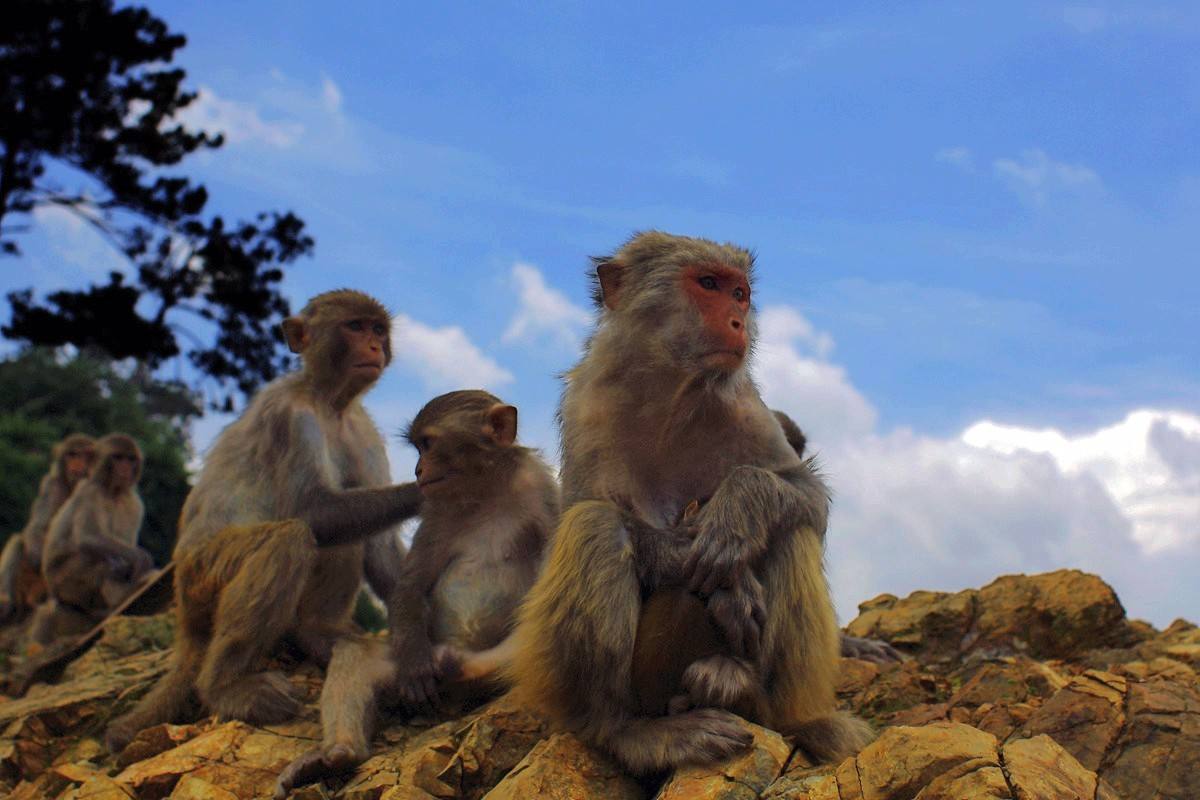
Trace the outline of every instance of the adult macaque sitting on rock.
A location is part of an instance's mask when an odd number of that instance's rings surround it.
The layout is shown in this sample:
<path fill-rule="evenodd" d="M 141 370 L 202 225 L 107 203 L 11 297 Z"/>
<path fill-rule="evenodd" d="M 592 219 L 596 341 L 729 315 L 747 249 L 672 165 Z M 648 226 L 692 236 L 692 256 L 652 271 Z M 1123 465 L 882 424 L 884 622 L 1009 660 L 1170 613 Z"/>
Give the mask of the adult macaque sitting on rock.
<path fill-rule="evenodd" d="M 136 487 L 142 470 L 142 454 L 136 442 L 126 434 L 112 433 L 100 439 L 96 448 L 96 462 L 89 476 L 77 486 L 50 523 L 42 560 L 42 573 L 51 597 L 36 610 L 29 637 L 42 646 L 62 636 L 81 633 L 93 626 L 126 597 L 153 568 L 153 557 L 136 543 L 145 511 Z"/>
<path fill-rule="evenodd" d="M 391 360 L 389 313 L 376 300 L 358 291 L 342 290 L 320 294 L 282 324 L 289 348 L 301 356 L 303 367 L 262 388 L 239 419 L 219 434 L 183 507 L 175 553 L 176 642 L 174 666 L 132 712 L 112 723 L 106 736 L 110 749 L 119 750 L 142 728 L 184 717 L 197 699 L 211 713 L 256 724 L 278 723 L 292 717 L 300 707 L 284 675 L 264 670 L 264 658 L 285 638 L 318 663 L 327 663 L 335 643 L 351 631 L 351 611 L 364 577 L 364 561 L 370 549 L 368 581 L 384 598 L 391 592 L 402 555 L 394 527 L 419 511 L 420 494 L 415 483 L 392 485 L 384 441 L 360 400 Z"/>

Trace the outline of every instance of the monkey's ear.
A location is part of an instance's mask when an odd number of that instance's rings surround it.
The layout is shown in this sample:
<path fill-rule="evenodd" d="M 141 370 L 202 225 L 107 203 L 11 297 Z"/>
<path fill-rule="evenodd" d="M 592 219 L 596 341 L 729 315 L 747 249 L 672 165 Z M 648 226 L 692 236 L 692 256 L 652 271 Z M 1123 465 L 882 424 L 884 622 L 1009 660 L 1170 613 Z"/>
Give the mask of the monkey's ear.
<path fill-rule="evenodd" d="M 496 404 L 489 409 L 486 416 L 488 422 L 484 427 L 485 433 L 491 437 L 495 443 L 501 446 L 510 446 L 515 442 L 517 429 L 517 408 L 511 405 L 503 404 Z"/>
<path fill-rule="evenodd" d="M 282 329 L 288 346 L 290 351 L 297 354 L 301 353 L 308 343 L 307 327 L 302 320 L 296 317 L 289 317 L 282 321 Z"/>
<path fill-rule="evenodd" d="M 606 309 L 611 310 L 616 309 L 623 277 L 623 269 L 621 265 L 613 261 L 604 261 L 596 265 L 596 273 L 599 281 L 602 300 Z"/>

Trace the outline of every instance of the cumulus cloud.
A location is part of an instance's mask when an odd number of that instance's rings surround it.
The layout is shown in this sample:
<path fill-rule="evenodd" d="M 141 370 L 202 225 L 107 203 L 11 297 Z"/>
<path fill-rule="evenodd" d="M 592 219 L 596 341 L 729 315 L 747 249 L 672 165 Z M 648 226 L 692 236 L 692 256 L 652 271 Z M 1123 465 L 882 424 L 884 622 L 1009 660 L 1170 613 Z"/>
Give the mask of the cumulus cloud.
<path fill-rule="evenodd" d="M 827 360 L 833 348 L 833 340 L 828 334 L 817 331 L 803 315 L 788 306 L 765 307 L 758 315 L 759 341 L 754 360 L 754 374 L 762 388 L 764 399 L 770 406 L 787 410 L 804 425 L 811 441 L 831 444 L 865 434 L 873 429 L 877 415 L 875 409 L 850 383 L 844 369 Z"/>
<path fill-rule="evenodd" d="M 401 314 L 394 319 L 393 348 L 397 364 L 415 374 L 429 391 L 440 392 L 463 388 L 481 388 L 494 389 L 512 382 L 514 375 L 485 354 L 472 342 L 463 329 L 457 326 L 433 327 Z"/>
<path fill-rule="evenodd" d="M 502 336 L 502 341 L 507 343 L 532 341 L 542 336 L 547 337 L 562 347 L 573 350 L 578 348 L 583 330 L 591 323 L 592 315 L 585 309 L 573 303 L 560 291 L 549 286 L 540 271 L 534 266 L 523 263 L 515 263 L 510 274 L 518 292 L 518 309 Z"/>
<path fill-rule="evenodd" d="M 192 129 L 224 134 L 230 144 L 246 143 L 250 142 L 264 144 L 273 148 L 286 149 L 296 144 L 304 133 L 304 126 L 299 122 L 288 120 L 264 120 L 254 105 L 221 97 L 207 86 L 201 86 L 194 101 L 177 114 L 177 120 Z"/>
<path fill-rule="evenodd" d="M 970 149 L 964 146 L 955 146 L 940 149 L 935 155 L 935 159 L 940 162 L 950 164 L 964 171 L 969 172 L 974 171 L 974 158 Z"/>
<path fill-rule="evenodd" d="M 1032 148 L 1023 151 L 1019 158 L 1001 158 L 993 161 L 993 171 L 996 176 L 1021 196 L 1038 205 L 1044 204 L 1050 195 L 1059 192 L 1074 192 L 1099 189 L 1102 185 L 1099 176 L 1087 166 L 1052 160 L 1042 149 Z"/>
<path fill-rule="evenodd" d="M 1085 435 L 1071 437 L 1052 429 L 1033 429 L 1001 425 L 988 421 L 977 423 L 962 434 L 963 442 L 1004 454 L 1046 453 L 1066 476 L 1090 474 L 1098 479 L 1132 525 L 1132 536 L 1148 553 L 1200 543 L 1200 417 L 1178 412 L 1138 409 L 1116 424 Z"/>
<path fill-rule="evenodd" d="M 876 430 L 877 412 L 840 367 L 826 359 L 834 344 L 792 308 L 776 307 L 762 312 L 762 342 L 756 375 L 768 405 L 789 413 L 807 431 L 835 493 L 829 536 L 831 582 L 841 619 L 853 618 L 857 603 L 884 591 L 902 595 L 919 588 L 949 590 L 982 585 L 1000 574 L 1072 567 L 1096 572 L 1114 585 L 1130 612 L 1163 625 L 1200 601 L 1187 576 L 1200 562 L 1200 417 L 1180 412 L 1140 410 L 1112 426 L 1077 435 L 979 422 L 954 438 L 925 437 L 906 429 Z"/>

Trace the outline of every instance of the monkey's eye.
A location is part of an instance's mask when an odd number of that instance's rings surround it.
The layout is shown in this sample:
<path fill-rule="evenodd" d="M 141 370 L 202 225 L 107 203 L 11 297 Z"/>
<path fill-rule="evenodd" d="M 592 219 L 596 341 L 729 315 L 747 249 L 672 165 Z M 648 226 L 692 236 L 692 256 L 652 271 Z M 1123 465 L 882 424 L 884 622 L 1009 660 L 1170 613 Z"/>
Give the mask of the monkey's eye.
<path fill-rule="evenodd" d="M 736 287 L 733 293 L 734 299 L 739 302 L 742 302 L 747 299 L 747 294 L 746 290 L 741 287 Z"/>
<path fill-rule="evenodd" d="M 432 444 L 432 438 L 428 436 L 423 436 L 418 439 L 418 447 L 423 451 L 429 450 Z"/>
<path fill-rule="evenodd" d="M 372 328 L 372 332 L 376 335 L 382 337 L 386 336 L 388 331 L 387 326 L 380 323 L 376 323 Z"/>
<path fill-rule="evenodd" d="M 365 329 L 362 320 L 351 320 L 346 323 L 347 327 L 352 331 L 357 332 L 361 332 Z"/>
<path fill-rule="evenodd" d="M 714 291 L 718 289 L 718 283 L 715 277 L 706 275 L 699 278 L 698 281 L 699 285 L 703 288 L 710 291 Z"/>

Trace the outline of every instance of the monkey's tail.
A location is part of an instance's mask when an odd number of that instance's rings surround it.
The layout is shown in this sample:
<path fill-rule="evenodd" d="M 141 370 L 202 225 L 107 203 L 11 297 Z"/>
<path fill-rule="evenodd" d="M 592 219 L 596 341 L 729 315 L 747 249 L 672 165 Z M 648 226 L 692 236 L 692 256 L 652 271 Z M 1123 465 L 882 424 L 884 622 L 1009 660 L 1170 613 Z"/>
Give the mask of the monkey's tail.
<path fill-rule="evenodd" d="M 786 727 L 781 732 L 790 737 L 816 763 L 836 763 L 855 755 L 875 738 L 875 732 L 868 723 L 851 714 L 844 712 L 836 712 L 828 716 L 813 719 Z"/>
<path fill-rule="evenodd" d="M 107 729 L 105 739 L 110 752 L 116 754 L 123 750 L 139 731 L 158 724 L 177 721 L 194 710 L 196 704 L 194 686 L 198 665 L 193 659 L 176 660 L 171 668 L 157 683 L 146 696 L 142 698 L 132 711 L 114 720 Z"/>
<path fill-rule="evenodd" d="M 615 728 L 598 742 L 631 772 L 642 775 L 666 771 L 682 765 L 711 763 L 723 760 L 750 747 L 754 736 L 738 717 L 720 709 L 702 708 L 671 716 L 634 718 Z"/>

